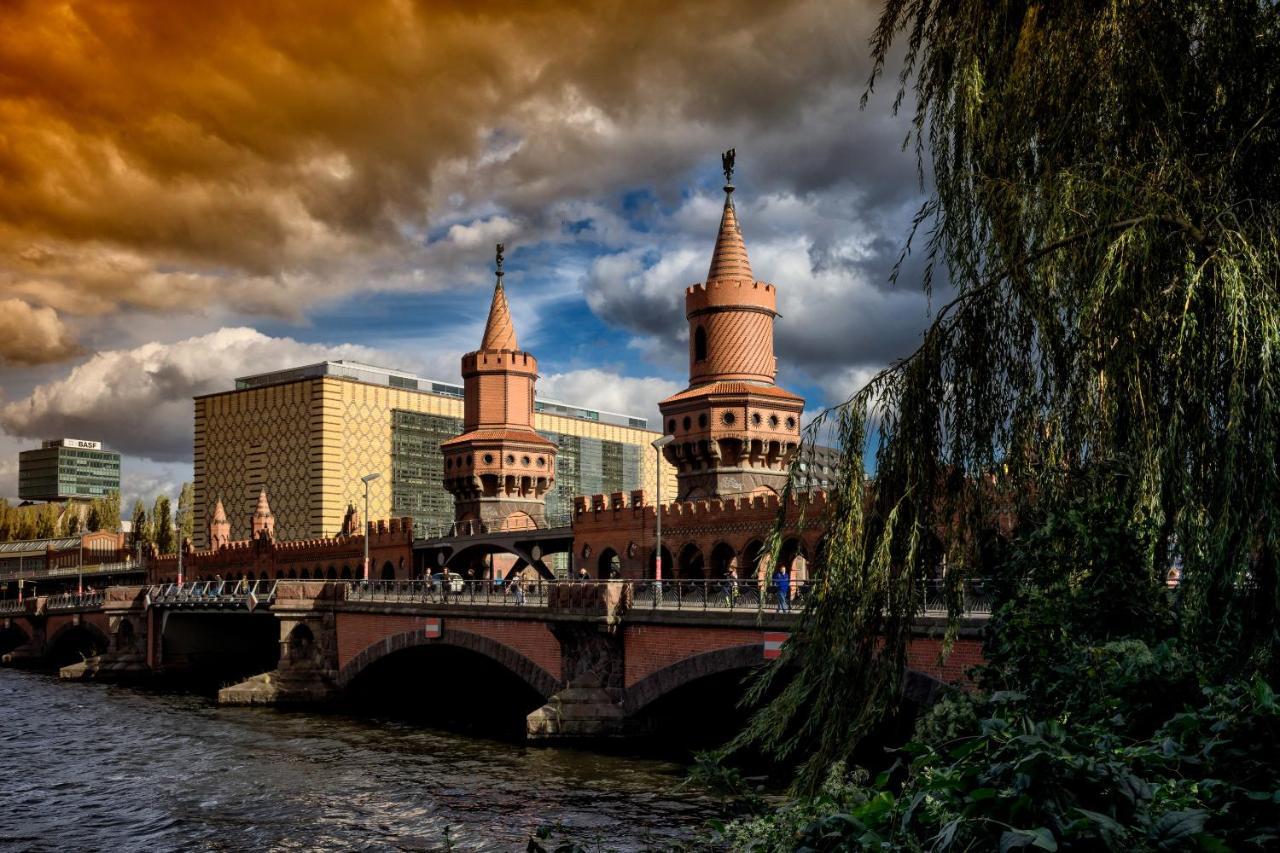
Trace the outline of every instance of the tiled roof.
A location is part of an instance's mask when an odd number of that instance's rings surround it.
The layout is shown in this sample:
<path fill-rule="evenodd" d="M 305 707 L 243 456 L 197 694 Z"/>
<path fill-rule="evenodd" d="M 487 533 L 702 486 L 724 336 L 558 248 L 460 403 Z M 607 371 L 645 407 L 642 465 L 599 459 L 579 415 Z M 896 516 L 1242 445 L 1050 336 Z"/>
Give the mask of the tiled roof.
<path fill-rule="evenodd" d="M 501 440 L 551 446 L 555 447 L 554 443 L 535 432 L 526 430 L 496 429 L 480 429 L 471 431 L 441 442 L 441 447 L 472 440 Z"/>
<path fill-rule="evenodd" d="M 731 196 L 727 194 L 711 263 L 707 277 L 708 282 L 725 279 L 753 281 L 753 275 L 737 219 Z"/>
<path fill-rule="evenodd" d="M 709 395 L 747 394 L 780 398 L 803 403 L 803 398 L 793 393 L 771 385 L 761 385 L 740 381 L 720 381 L 687 389 L 667 398 L 662 403 L 674 402 Z"/>
<path fill-rule="evenodd" d="M 502 350 L 519 351 L 515 332 L 503 286 L 500 280 L 495 289 L 481 347 L 481 350 Z"/>

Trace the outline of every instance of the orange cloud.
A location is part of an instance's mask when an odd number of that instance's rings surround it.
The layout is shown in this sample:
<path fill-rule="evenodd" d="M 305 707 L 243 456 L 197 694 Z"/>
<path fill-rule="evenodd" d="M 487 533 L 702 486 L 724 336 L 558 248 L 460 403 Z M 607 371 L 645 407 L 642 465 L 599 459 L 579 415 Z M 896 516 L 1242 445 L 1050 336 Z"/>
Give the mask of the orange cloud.
<path fill-rule="evenodd" d="M 853 87 L 863 79 L 866 4 L 729 0 L 571 3 L 290 0 L 177 3 L 164 0 L 31 0 L 0 4 L 0 294 L 51 321 L 33 325 L 50 337 L 27 358 L 34 362 L 62 359 L 74 352 L 66 319 L 129 308 L 172 313 L 213 304 L 249 313 L 297 314 L 313 302 L 367 288 L 444 286 L 452 254 L 427 252 L 423 235 L 441 213 L 474 207 L 497 195 L 515 211 L 535 211 L 553 199 L 609 190 L 638 175 L 670 175 L 762 124 L 786 127 L 832 79 Z"/>

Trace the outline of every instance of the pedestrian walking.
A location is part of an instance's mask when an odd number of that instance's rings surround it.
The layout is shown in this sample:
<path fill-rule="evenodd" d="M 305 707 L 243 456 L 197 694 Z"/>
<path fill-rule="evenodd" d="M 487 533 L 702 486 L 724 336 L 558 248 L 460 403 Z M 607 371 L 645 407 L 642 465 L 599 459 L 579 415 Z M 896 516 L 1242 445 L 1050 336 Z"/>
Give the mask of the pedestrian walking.
<path fill-rule="evenodd" d="M 790 606 L 789 600 L 790 590 L 790 576 L 779 567 L 775 570 L 774 579 L 774 583 L 777 593 L 777 612 L 790 612 Z"/>
<path fill-rule="evenodd" d="M 522 575 L 516 574 L 511 580 L 511 588 L 513 597 L 517 606 L 523 606 L 525 602 L 524 581 Z"/>

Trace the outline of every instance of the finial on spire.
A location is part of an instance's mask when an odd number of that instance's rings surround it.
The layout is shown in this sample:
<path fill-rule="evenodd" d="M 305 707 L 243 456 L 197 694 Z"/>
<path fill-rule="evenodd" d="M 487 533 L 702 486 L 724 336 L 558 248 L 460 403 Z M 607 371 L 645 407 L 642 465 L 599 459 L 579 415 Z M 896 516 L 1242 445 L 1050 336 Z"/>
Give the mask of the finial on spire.
<path fill-rule="evenodd" d="M 504 251 L 505 247 L 503 243 L 496 243 L 496 275 L 500 284 L 504 274 L 503 268 L 504 256 Z"/>
<path fill-rule="evenodd" d="M 731 193 L 734 189 L 733 184 L 733 175 L 736 153 L 736 149 L 732 148 L 722 154 L 722 167 L 725 178 L 726 184 L 724 188 L 727 193 Z"/>

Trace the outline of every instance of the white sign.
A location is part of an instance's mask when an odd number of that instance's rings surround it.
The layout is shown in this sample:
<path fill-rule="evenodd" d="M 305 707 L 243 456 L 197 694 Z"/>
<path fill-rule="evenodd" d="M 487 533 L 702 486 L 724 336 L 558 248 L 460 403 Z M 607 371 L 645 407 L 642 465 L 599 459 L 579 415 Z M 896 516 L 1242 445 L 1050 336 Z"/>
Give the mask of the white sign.
<path fill-rule="evenodd" d="M 62 440 L 62 446 L 72 448 L 96 450 L 100 450 L 102 446 L 101 442 L 66 438 Z"/>

